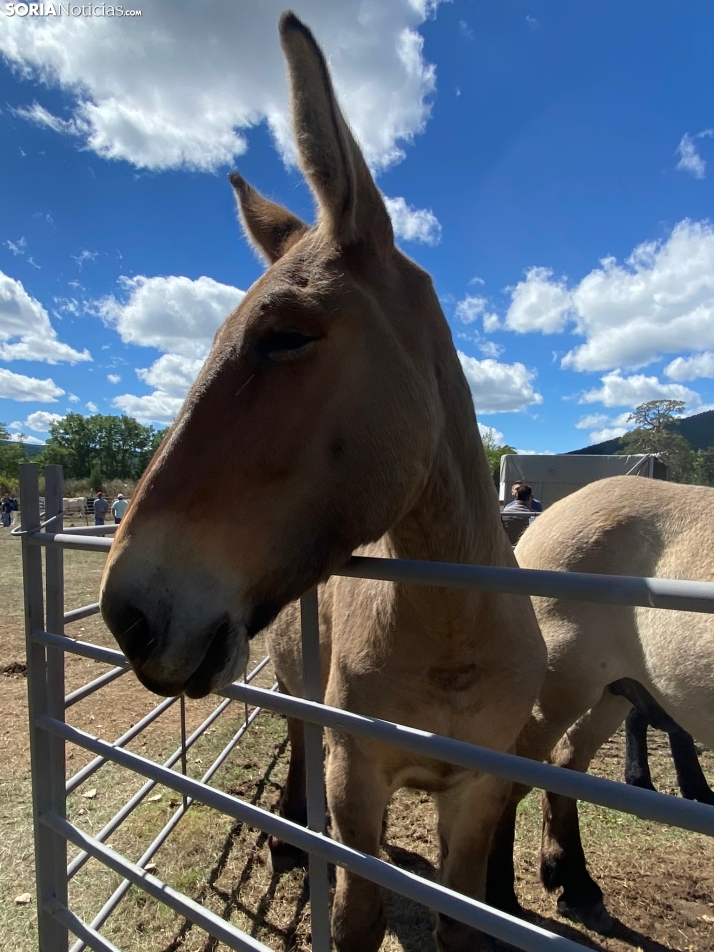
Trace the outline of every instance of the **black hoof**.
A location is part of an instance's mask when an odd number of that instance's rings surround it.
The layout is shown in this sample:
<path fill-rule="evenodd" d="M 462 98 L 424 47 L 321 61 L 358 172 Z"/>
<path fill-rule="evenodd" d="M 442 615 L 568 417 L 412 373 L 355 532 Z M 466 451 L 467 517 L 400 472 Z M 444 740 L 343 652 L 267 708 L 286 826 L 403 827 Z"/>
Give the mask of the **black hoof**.
<path fill-rule="evenodd" d="M 586 905 L 571 905 L 562 897 L 558 900 L 557 908 L 560 915 L 584 926 L 588 929 L 602 935 L 608 935 L 614 928 L 614 921 L 607 911 L 602 902 Z"/>
<path fill-rule="evenodd" d="M 309 860 L 307 852 L 271 836 L 268 842 L 270 854 L 270 864 L 273 875 L 281 875 L 297 868 L 307 869 Z"/>

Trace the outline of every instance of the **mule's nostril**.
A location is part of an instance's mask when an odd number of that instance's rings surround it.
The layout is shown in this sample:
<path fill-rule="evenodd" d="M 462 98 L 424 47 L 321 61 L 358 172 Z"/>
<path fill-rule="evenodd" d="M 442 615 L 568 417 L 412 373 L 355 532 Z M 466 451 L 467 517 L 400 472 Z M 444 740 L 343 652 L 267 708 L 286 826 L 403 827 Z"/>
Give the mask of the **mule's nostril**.
<path fill-rule="evenodd" d="M 140 665 L 148 658 L 156 642 L 156 636 L 152 634 L 149 623 L 144 613 L 134 606 L 125 604 L 118 610 L 112 611 L 108 620 L 109 626 L 121 648 L 132 663 Z"/>

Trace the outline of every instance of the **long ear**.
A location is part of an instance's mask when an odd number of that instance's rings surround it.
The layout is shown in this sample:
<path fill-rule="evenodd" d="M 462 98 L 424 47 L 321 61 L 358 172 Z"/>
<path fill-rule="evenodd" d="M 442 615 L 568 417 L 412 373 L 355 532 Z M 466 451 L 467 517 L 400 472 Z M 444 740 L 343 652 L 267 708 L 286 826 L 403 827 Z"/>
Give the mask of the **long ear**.
<path fill-rule="evenodd" d="M 235 190 L 238 205 L 245 233 L 254 246 L 270 264 L 278 260 L 293 242 L 307 230 L 308 226 L 285 208 L 266 199 L 244 180 L 237 172 L 229 174 L 229 179 Z"/>
<path fill-rule="evenodd" d="M 282 15 L 280 22 L 281 43 L 287 60 L 291 84 L 293 121 L 302 168 L 318 200 L 320 224 L 343 246 L 367 241 L 383 249 L 392 248 L 394 238 L 390 218 L 360 150 L 341 112 L 334 92 L 325 58 L 311 32 L 290 10 Z"/>

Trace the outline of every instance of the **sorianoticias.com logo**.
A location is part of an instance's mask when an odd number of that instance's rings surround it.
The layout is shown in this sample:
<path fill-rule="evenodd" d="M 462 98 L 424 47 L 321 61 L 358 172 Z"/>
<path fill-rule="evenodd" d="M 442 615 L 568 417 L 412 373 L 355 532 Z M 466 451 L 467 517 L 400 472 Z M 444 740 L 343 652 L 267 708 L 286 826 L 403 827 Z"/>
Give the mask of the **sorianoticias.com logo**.
<path fill-rule="evenodd" d="M 107 4 L 95 4 L 45 3 L 13 3 L 5 3 L 5 15 L 11 17 L 56 17 L 60 16 L 73 17 L 141 17 L 143 11 Z"/>

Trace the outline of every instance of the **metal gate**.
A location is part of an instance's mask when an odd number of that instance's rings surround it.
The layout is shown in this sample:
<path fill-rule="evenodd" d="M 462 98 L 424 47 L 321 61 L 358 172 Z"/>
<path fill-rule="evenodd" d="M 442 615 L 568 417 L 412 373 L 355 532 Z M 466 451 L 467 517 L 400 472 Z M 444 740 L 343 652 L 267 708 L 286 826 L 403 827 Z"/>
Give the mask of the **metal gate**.
<path fill-rule="evenodd" d="M 326 837 L 322 729 L 326 726 L 408 749 L 418 754 L 699 833 L 714 835 L 714 808 L 464 743 L 401 725 L 332 708 L 321 703 L 317 590 L 313 589 L 301 598 L 301 613 L 305 698 L 297 699 L 250 684 L 270 660 L 264 657 L 243 680 L 220 692 L 223 699 L 197 729 L 187 736 L 182 715 L 182 745 L 161 765 L 123 747 L 176 702 L 183 715 L 183 698 L 168 698 L 112 743 L 66 724 L 65 710 L 130 670 L 122 652 L 64 637 L 64 626 L 98 612 L 98 603 L 64 611 L 63 549 L 107 552 L 115 526 L 62 528 L 62 467 L 46 467 L 46 514 L 41 519 L 37 464 L 22 464 L 21 473 L 22 538 L 27 650 L 27 669 L 39 940 L 39 952 L 67 952 L 69 932 L 77 937 L 72 952 L 88 947 L 105 952 L 119 952 L 99 931 L 132 883 L 235 950 L 271 950 L 267 947 L 156 877 L 143 868 L 196 800 L 281 839 L 309 853 L 312 948 L 317 952 L 330 951 L 328 863 L 342 866 L 393 891 L 529 952 L 580 952 L 585 947 Z M 714 583 L 592 575 L 385 559 L 352 558 L 338 575 L 408 583 L 487 590 L 615 604 L 714 613 Z M 305 720 L 308 822 L 307 829 L 215 788 L 208 783 L 263 708 Z M 115 762 L 146 778 L 146 783 L 94 837 L 67 821 L 66 797 L 106 762 Z M 138 862 L 132 862 L 106 845 L 109 836 L 158 783 L 181 794 L 181 804 Z M 68 907 L 67 882 L 91 856 L 121 876 L 122 882 L 91 923 L 85 923 Z M 186 776 L 186 751 L 235 699 L 255 707 L 200 781 Z M 64 653 L 72 653 L 114 666 L 107 672 L 65 696 Z M 66 780 L 65 744 L 69 742 L 96 754 L 95 759 Z M 68 866 L 67 842 L 81 849 Z M 46 548 L 46 570 L 43 582 L 42 548 Z M 180 762 L 183 772 L 171 769 Z"/>

